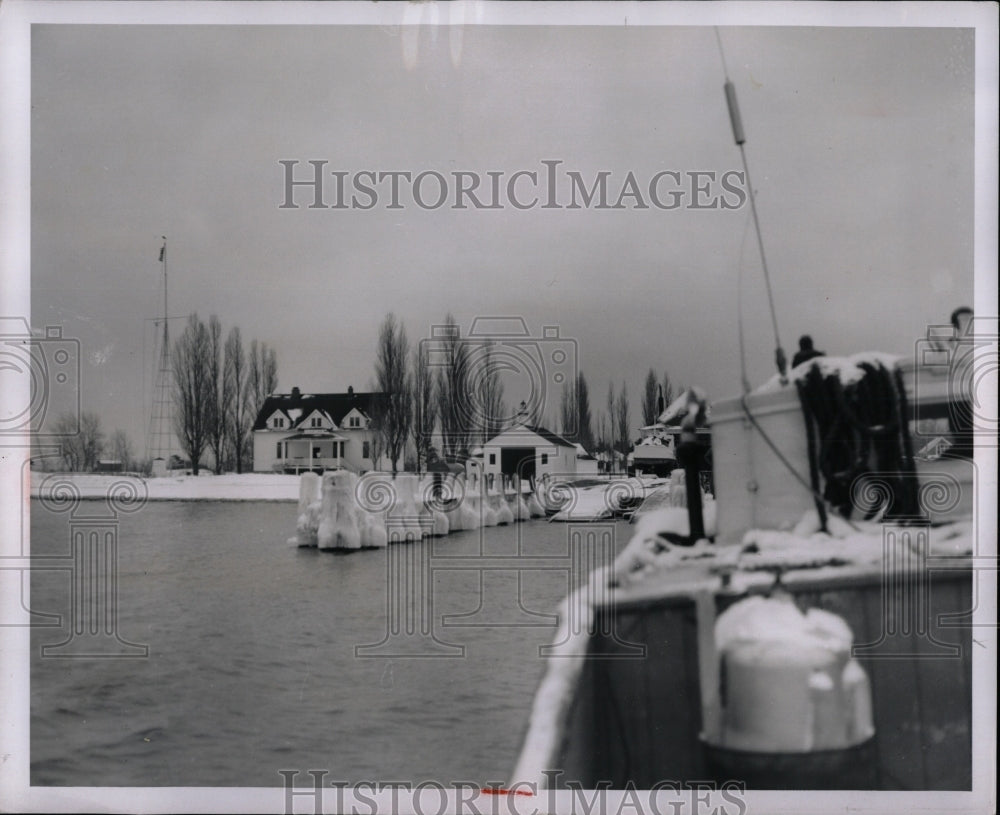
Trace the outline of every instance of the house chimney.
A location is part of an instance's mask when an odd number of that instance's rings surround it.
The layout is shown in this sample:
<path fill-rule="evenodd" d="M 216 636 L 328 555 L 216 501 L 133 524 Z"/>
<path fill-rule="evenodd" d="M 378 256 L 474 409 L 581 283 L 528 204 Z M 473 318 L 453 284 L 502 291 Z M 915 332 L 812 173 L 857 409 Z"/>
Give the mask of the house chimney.
<path fill-rule="evenodd" d="M 354 394 L 354 391 L 353 386 L 349 386 L 347 391 L 348 395 L 352 396 L 353 398 Z"/>
<path fill-rule="evenodd" d="M 293 386 L 291 393 L 292 399 L 296 399 L 300 397 L 300 390 L 298 386 Z"/>

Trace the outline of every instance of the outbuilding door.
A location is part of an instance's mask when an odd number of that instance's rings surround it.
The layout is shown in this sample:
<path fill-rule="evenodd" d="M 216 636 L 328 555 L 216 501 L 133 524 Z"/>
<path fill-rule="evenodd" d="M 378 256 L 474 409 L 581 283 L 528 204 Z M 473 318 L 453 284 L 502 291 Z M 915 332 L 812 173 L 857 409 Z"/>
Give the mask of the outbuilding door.
<path fill-rule="evenodd" d="M 525 480 L 535 477 L 535 460 L 536 452 L 534 447 L 510 447 L 501 449 L 501 471 L 506 475 L 518 475 Z"/>

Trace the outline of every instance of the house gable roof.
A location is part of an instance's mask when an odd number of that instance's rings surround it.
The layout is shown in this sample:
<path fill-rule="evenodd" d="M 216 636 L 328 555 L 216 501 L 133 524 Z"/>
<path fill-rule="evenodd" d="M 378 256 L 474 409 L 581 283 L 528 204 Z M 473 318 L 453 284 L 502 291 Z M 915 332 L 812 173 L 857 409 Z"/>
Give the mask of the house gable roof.
<path fill-rule="evenodd" d="M 359 406 L 355 406 L 345 413 L 344 418 L 348 418 L 351 414 L 356 412 L 361 418 L 367 421 L 368 420 L 368 416 L 363 408 Z"/>
<path fill-rule="evenodd" d="M 274 406 L 271 410 L 265 411 L 262 408 L 262 412 L 258 419 L 262 423 L 262 427 L 268 421 L 272 419 L 276 416 L 281 416 L 289 422 L 289 427 L 293 425 L 293 421 L 287 412 L 280 406 Z"/>
<path fill-rule="evenodd" d="M 336 424 L 327 412 L 320 408 L 314 408 L 303 412 L 302 417 L 302 422 L 306 422 L 314 417 L 318 417 L 324 421 Z"/>
<path fill-rule="evenodd" d="M 571 448 L 575 451 L 577 445 L 541 426 L 521 423 L 509 428 L 486 442 L 485 446 L 494 445 L 500 440 L 506 441 L 521 440 L 528 441 L 529 433 L 552 445 Z"/>
<path fill-rule="evenodd" d="M 533 426 L 525 425 L 525 427 L 551 443 L 561 446 L 573 448 L 575 450 L 576 446 L 575 443 L 569 441 L 560 435 L 556 434 L 541 426 Z"/>
<path fill-rule="evenodd" d="M 370 415 L 371 405 L 384 398 L 384 394 L 376 392 L 350 392 L 346 393 L 306 394 L 295 393 L 289 394 L 273 394 L 267 397 L 258 413 L 253 426 L 254 431 L 267 429 L 266 422 L 276 410 L 281 410 L 290 417 L 297 411 L 297 416 L 293 421 L 292 428 L 298 427 L 309 415 L 318 410 L 324 413 L 331 421 L 340 426 L 345 416 L 355 408 L 366 415 Z"/>

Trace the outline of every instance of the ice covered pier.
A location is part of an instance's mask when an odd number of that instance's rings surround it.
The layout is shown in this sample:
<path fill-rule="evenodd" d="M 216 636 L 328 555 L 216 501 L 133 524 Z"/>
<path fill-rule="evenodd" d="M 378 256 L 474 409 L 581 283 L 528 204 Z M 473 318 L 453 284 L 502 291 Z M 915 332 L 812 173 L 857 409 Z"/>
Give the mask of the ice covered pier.
<path fill-rule="evenodd" d="M 340 470 L 319 475 L 307 472 L 301 476 L 296 535 L 289 542 L 299 546 L 333 550 L 347 550 L 383 547 L 390 543 L 418 541 L 425 537 L 446 535 L 454 531 L 509 524 L 546 516 L 546 490 L 541 486 L 537 494 L 518 478 L 493 483 L 479 474 L 426 474 L 400 473 L 394 478 L 388 473 L 374 472 L 359 476 L 348 471 Z"/>

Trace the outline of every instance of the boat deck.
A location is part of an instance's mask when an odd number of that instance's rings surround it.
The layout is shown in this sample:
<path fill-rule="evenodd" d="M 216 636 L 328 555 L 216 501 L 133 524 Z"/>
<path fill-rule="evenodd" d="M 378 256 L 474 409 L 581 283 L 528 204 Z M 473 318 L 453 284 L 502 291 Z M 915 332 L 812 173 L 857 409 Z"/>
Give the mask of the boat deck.
<path fill-rule="evenodd" d="M 870 677 L 876 730 L 871 772 L 864 788 L 886 790 L 962 790 L 971 788 L 972 641 L 973 575 L 968 558 L 941 557 L 928 560 L 927 567 L 886 574 L 877 565 L 832 566 L 786 573 L 781 582 L 802 607 L 819 607 L 842 616 L 854 631 L 856 656 Z M 590 789 L 605 781 L 620 789 L 630 781 L 638 788 L 647 788 L 664 781 L 682 782 L 713 777 L 699 737 L 702 725 L 698 606 L 707 595 L 718 613 L 748 593 L 767 592 L 775 578 L 766 572 L 748 576 L 738 588 L 721 588 L 709 565 L 695 561 L 615 592 L 613 600 L 595 609 L 594 631 L 611 633 L 591 634 L 575 696 L 570 704 L 555 764 L 563 773 L 559 782 L 578 781 Z M 922 593 L 930 601 L 922 605 L 915 599 Z M 644 648 L 644 656 L 635 656 L 635 646 Z M 788 778 L 788 789 L 796 789 L 794 778 Z"/>

